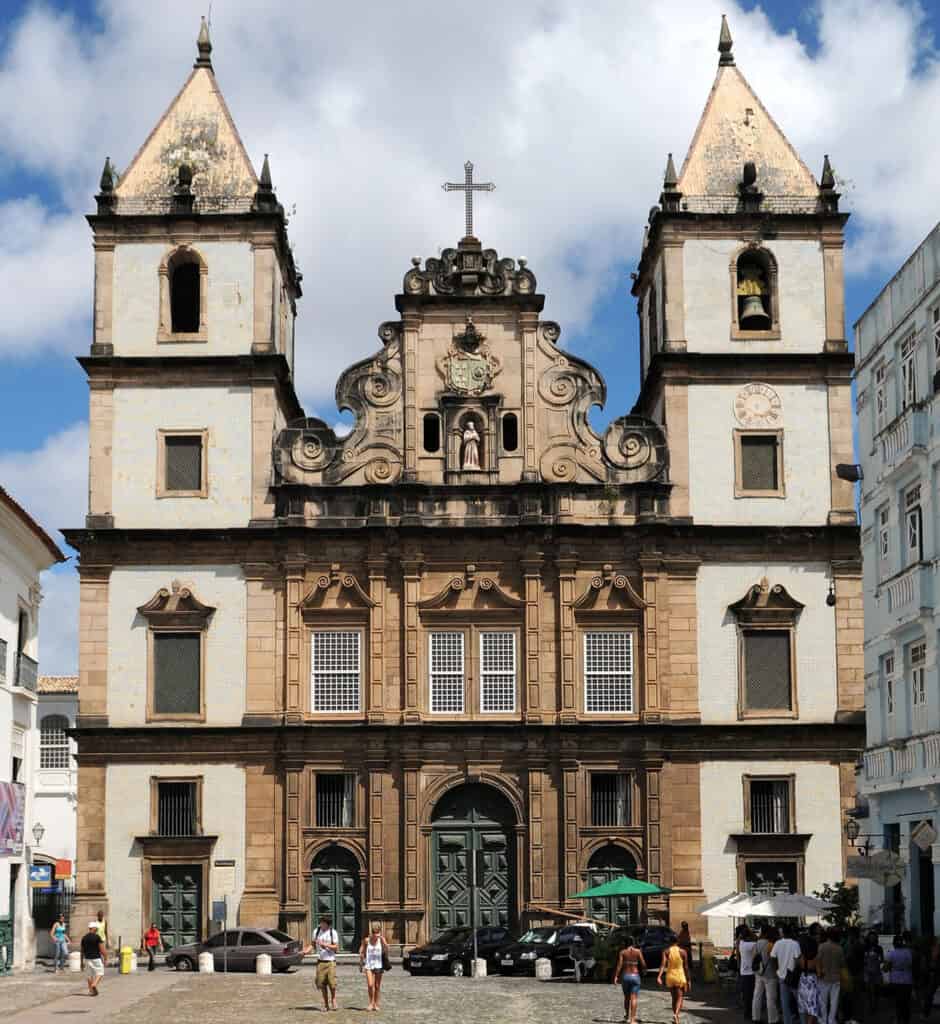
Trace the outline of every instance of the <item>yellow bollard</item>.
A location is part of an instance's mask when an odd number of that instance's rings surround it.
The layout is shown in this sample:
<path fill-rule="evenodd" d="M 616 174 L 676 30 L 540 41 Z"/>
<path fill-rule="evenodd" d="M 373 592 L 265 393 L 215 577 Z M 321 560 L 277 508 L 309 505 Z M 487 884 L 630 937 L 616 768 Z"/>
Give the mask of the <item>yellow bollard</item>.
<path fill-rule="evenodd" d="M 715 955 L 713 950 L 709 950 L 704 953 L 702 958 L 703 968 L 703 980 L 707 983 L 712 983 L 718 980 L 715 964 Z"/>
<path fill-rule="evenodd" d="M 133 951 L 131 947 L 126 945 L 120 948 L 120 973 L 122 975 L 131 973 L 132 967 L 132 963 Z"/>

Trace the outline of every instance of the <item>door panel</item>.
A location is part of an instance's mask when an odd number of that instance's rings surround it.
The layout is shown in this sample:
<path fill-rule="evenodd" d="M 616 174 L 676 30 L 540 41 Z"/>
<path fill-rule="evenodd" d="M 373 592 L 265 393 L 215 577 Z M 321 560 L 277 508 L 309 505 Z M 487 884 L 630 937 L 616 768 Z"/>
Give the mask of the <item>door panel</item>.
<path fill-rule="evenodd" d="M 201 906 L 202 902 L 201 867 L 193 865 L 182 866 L 156 865 L 152 870 L 153 915 L 163 936 L 164 947 L 168 950 L 175 946 L 199 941 L 201 937 Z"/>
<path fill-rule="evenodd" d="M 359 948 L 359 883 L 358 872 L 335 868 L 326 870 L 314 870 L 312 878 L 313 900 L 312 926 L 315 933 L 321 915 L 331 916 L 341 951 L 353 952 Z"/>
<path fill-rule="evenodd" d="M 434 931 L 438 933 L 448 928 L 471 926 L 472 918 L 470 876 L 473 850 L 483 861 L 482 885 L 477 888 L 477 926 L 509 927 L 512 904 L 512 869 L 509 840 L 505 834 L 470 826 L 463 829 L 440 829 L 433 832 L 435 877 L 433 881 Z"/>

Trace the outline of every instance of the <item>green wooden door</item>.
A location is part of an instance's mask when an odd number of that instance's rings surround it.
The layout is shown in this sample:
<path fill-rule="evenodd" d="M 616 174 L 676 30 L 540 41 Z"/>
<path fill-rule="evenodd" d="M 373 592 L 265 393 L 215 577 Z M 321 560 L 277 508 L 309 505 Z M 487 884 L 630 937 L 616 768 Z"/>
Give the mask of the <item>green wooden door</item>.
<path fill-rule="evenodd" d="M 158 865 L 152 868 L 152 885 L 153 917 L 162 935 L 164 946 L 168 950 L 174 946 L 200 941 L 202 935 L 202 886 L 201 867 L 193 865 L 178 866 Z"/>
<path fill-rule="evenodd" d="M 619 847 L 608 844 L 594 854 L 589 862 L 586 883 L 586 889 L 598 886 L 623 876 L 635 877 L 636 862 L 628 852 Z M 638 919 L 636 897 L 623 896 L 588 898 L 586 912 L 590 916 L 621 926 L 626 926 L 636 923 Z"/>
<path fill-rule="evenodd" d="M 312 900 L 311 935 L 316 931 L 320 917 L 325 914 L 331 918 L 338 937 L 340 950 L 350 952 L 357 950 L 361 941 L 360 920 L 360 887 L 358 867 L 351 854 L 339 847 L 333 847 L 321 853 L 314 861 L 312 875 Z"/>

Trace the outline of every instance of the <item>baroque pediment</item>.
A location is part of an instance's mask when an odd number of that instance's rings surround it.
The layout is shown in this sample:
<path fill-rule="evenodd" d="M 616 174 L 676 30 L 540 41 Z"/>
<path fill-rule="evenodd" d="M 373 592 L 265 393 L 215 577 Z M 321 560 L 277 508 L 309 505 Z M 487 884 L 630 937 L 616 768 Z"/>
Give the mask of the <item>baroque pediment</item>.
<path fill-rule="evenodd" d="M 300 605 L 302 611 L 348 610 L 353 609 L 367 610 L 376 606 L 376 602 L 372 600 L 352 573 L 342 571 L 339 563 L 334 563 L 329 570 L 321 573 L 316 577 L 311 588 Z"/>
<path fill-rule="evenodd" d="M 137 608 L 137 612 L 153 626 L 164 628 L 182 627 L 195 628 L 203 628 L 216 609 L 203 603 L 194 594 L 190 588 L 174 580 L 169 588 L 160 588 L 151 599 Z"/>
<path fill-rule="evenodd" d="M 464 238 L 457 248 L 444 248 L 439 258 L 427 258 L 423 269 L 419 258 L 412 259 L 412 268 L 404 275 L 403 290 L 406 295 L 424 295 L 463 296 L 534 295 L 537 289 L 536 277 L 528 268 L 525 259 L 499 258 L 495 249 L 483 249 L 477 240 Z"/>
<path fill-rule="evenodd" d="M 750 587 L 742 598 L 729 605 L 729 609 L 741 624 L 788 625 L 794 622 L 804 607 L 802 603 L 791 596 L 782 584 L 771 585 L 765 576 L 759 582 Z"/>
<path fill-rule="evenodd" d="M 476 611 L 495 610 L 518 610 L 524 608 L 524 601 L 515 597 L 502 588 L 493 576 L 483 573 L 479 574 L 473 564 L 467 566 L 464 574 L 454 574 L 438 592 L 419 601 L 418 608 L 423 611 L 442 610 L 472 610 Z"/>
<path fill-rule="evenodd" d="M 594 575 L 587 586 L 572 602 L 571 607 L 576 611 L 608 611 L 620 608 L 641 610 L 647 607 L 647 602 L 637 593 L 626 574 L 619 572 L 615 572 L 611 564 L 605 564 L 600 572 Z"/>

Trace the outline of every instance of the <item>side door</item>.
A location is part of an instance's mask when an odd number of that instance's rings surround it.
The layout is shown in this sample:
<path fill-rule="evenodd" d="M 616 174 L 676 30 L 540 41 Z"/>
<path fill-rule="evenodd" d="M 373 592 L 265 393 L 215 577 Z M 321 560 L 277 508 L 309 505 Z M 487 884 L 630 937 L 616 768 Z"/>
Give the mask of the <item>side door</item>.
<path fill-rule="evenodd" d="M 207 949 L 212 952 L 215 971 L 220 972 L 227 970 L 231 971 L 237 969 L 235 963 L 235 945 L 238 935 L 237 931 L 228 930 L 213 936 L 206 944 Z"/>
<path fill-rule="evenodd" d="M 241 969 L 247 971 L 255 971 L 257 956 L 263 953 L 270 955 L 275 947 L 269 942 L 265 936 L 258 932 L 245 930 L 241 934 L 238 950 L 238 958 Z"/>

